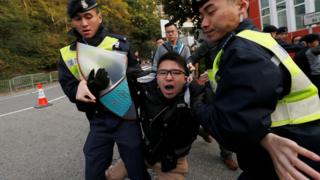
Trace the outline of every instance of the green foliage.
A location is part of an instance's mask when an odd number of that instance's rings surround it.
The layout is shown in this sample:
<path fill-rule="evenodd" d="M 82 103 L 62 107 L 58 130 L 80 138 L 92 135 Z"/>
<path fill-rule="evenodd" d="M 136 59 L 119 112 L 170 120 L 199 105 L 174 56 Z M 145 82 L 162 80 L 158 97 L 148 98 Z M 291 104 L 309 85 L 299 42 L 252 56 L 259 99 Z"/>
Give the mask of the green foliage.
<path fill-rule="evenodd" d="M 71 38 L 66 33 L 71 29 L 70 22 L 66 14 L 67 0 L 6 0 L 0 4 L 0 79 L 6 79 L 14 76 L 33 73 L 55 70 L 57 61 L 60 58 L 59 49 L 71 42 Z M 111 1 L 97 0 L 100 5 L 101 12 L 103 16 L 104 24 L 109 31 L 127 36 L 130 40 L 133 50 L 139 50 L 141 55 L 149 56 L 149 52 L 152 48 L 151 40 L 156 36 L 160 34 L 159 19 L 153 12 L 155 12 L 155 3 L 151 0 L 113 0 Z"/>
<path fill-rule="evenodd" d="M 23 1 L 16 0 L 0 3 L 0 63 L 5 66 L 1 66 L 0 78 L 3 79 L 23 74 L 32 73 L 43 71 L 52 70 L 56 68 L 56 61 L 59 55 L 57 51 L 62 45 L 58 40 L 67 39 L 62 35 L 54 35 L 58 32 L 60 33 L 64 26 L 60 17 L 60 23 L 58 23 L 59 18 L 58 13 L 52 10 L 47 12 L 49 8 L 45 1 L 37 0 L 21 0 Z M 66 5 L 60 4 L 60 8 L 56 7 L 57 12 Z M 50 1 L 51 4 L 56 1 Z M 51 37 L 57 37 L 54 39 Z"/>
<path fill-rule="evenodd" d="M 200 23 L 198 14 L 192 10 L 192 0 L 162 0 L 162 4 L 164 5 L 164 11 L 169 17 L 170 21 L 175 22 L 179 22 L 180 26 L 181 25 L 189 19 L 198 27 L 200 27 Z"/>
<path fill-rule="evenodd" d="M 160 24 L 159 26 L 160 18 L 155 14 L 156 10 L 156 3 L 152 0 L 138 0 L 140 1 L 132 0 L 126 0 L 129 5 L 129 11 L 132 15 L 130 19 L 132 26 L 133 30 L 131 34 L 131 41 L 132 47 L 135 51 L 139 51 L 141 56 L 145 59 L 150 57 L 150 52 L 155 48 L 152 42 L 156 37 L 160 36 Z"/>

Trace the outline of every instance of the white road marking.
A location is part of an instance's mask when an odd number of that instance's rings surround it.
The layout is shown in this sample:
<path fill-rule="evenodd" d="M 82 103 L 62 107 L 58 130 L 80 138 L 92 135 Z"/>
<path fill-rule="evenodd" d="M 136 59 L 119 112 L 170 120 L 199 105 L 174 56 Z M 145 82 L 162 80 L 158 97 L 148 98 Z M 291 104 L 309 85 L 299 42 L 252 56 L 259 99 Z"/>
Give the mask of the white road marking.
<path fill-rule="evenodd" d="M 25 96 L 26 95 L 38 93 L 38 90 L 34 91 L 21 94 L 19 94 L 15 95 L 2 98 L 0 98 L 0 101 L 2 101 L 15 98 L 18 97 Z M 59 85 L 55 85 L 51 86 L 43 89 L 46 90 L 47 90 L 55 88 L 61 86 Z"/>
<path fill-rule="evenodd" d="M 30 107 L 22 109 L 16 111 L 8 112 L 10 113 L 0 114 L 0 117 L 8 116 L 9 115 L 14 114 L 25 111 L 35 108 L 33 107 Z M 49 102 L 53 102 L 63 98 L 67 96 L 64 95 L 62 96 L 61 96 L 57 98 L 47 101 Z"/>
<path fill-rule="evenodd" d="M 61 96 L 57 98 L 47 101 L 49 102 L 54 102 L 55 101 L 63 98 L 67 96 L 66 95 L 62 95 L 64 96 Z"/>

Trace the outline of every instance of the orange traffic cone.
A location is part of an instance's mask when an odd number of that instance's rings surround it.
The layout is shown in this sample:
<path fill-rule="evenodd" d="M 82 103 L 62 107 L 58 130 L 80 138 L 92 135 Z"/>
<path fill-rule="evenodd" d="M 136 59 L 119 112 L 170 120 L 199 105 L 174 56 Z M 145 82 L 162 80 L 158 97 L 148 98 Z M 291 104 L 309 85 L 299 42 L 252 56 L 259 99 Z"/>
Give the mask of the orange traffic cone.
<path fill-rule="evenodd" d="M 41 108 L 46 107 L 51 105 L 53 104 L 48 103 L 48 101 L 46 97 L 41 83 L 39 83 L 37 84 L 38 94 L 38 105 L 35 106 L 35 108 Z"/>

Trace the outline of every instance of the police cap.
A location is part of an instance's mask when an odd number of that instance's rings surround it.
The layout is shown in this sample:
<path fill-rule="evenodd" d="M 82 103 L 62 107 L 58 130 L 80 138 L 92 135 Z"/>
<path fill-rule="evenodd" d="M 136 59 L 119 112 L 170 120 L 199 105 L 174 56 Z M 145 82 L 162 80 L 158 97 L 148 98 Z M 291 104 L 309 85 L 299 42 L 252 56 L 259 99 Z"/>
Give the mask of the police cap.
<path fill-rule="evenodd" d="M 73 18 L 77 13 L 81 12 L 85 12 L 90 10 L 98 6 L 96 0 L 69 0 L 67 12 L 70 18 Z"/>
<path fill-rule="evenodd" d="M 201 8 L 205 3 L 209 1 L 210 0 L 192 0 L 192 8 L 194 12 L 198 13 L 199 12 L 199 8 Z"/>

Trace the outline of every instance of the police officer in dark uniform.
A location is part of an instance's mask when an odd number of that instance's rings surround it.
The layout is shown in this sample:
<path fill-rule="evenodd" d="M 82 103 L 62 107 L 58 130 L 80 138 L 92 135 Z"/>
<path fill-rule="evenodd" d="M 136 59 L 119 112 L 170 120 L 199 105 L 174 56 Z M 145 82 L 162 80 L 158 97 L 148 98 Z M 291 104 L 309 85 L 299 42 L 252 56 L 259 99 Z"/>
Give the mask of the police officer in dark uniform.
<path fill-rule="evenodd" d="M 141 143 L 141 133 L 138 121 L 131 121 L 125 120 L 115 115 L 100 104 L 98 100 L 99 96 L 99 92 L 107 87 L 109 83 L 109 77 L 107 72 L 103 69 L 99 69 L 96 73 L 92 70 L 87 81 L 80 78 L 79 68 L 76 62 L 76 43 L 79 42 L 103 48 L 109 50 L 118 50 L 127 52 L 128 60 L 128 68 L 138 65 L 131 55 L 126 38 L 118 35 L 108 34 L 101 24 L 102 20 L 102 16 L 99 12 L 98 5 L 95 0 L 70 0 L 68 6 L 68 12 L 73 28 L 69 33 L 76 37 L 76 41 L 65 47 L 60 49 L 61 57 L 58 64 L 59 77 L 59 81 L 64 92 L 71 102 L 75 103 L 79 111 L 85 112 L 90 124 L 90 131 L 88 135 L 84 146 L 85 162 L 85 177 L 89 180 L 105 180 L 105 171 L 110 165 L 112 161 L 114 145 L 116 141 L 120 155 L 123 160 L 128 171 L 129 178 L 133 180 L 141 180 L 150 178 L 144 166 Z"/>
<path fill-rule="evenodd" d="M 239 180 L 251 180 L 255 179 L 264 180 L 291 179 L 320 179 L 320 137 L 320 102 L 318 94 L 318 90 L 297 66 L 283 48 L 268 34 L 259 32 L 250 20 L 244 17 L 249 7 L 249 0 L 193 0 L 193 4 L 196 10 L 200 12 L 202 21 L 201 26 L 208 40 L 213 43 L 217 43 L 217 47 L 212 53 L 214 57 L 212 69 L 208 74 L 211 88 L 215 94 L 210 105 L 204 102 L 205 95 L 191 89 L 191 97 L 198 97 L 191 100 L 193 111 L 202 126 L 208 129 L 215 139 L 220 143 L 237 154 L 238 163 L 242 171 Z"/>

